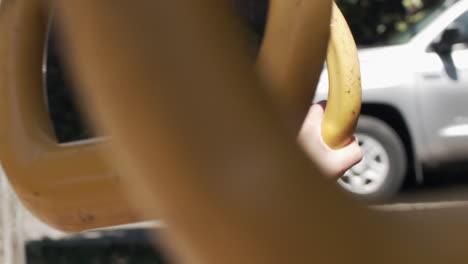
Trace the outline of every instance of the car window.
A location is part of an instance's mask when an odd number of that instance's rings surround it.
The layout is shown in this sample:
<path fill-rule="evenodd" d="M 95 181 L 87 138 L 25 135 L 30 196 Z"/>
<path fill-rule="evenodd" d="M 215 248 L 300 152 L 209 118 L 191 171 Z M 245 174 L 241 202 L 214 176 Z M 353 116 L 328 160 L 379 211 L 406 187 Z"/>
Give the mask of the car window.
<path fill-rule="evenodd" d="M 468 27 L 468 11 L 464 13 L 458 17 L 458 18 L 454 21 L 458 24 L 464 27 L 464 28 Z"/>
<path fill-rule="evenodd" d="M 455 18 L 454 22 L 449 25 L 449 27 L 454 24 L 455 24 L 460 27 L 461 31 L 462 29 L 462 34 L 468 34 L 468 11 L 466 11 L 456 19 Z M 468 49 L 468 42 L 464 42 L 466 43 L 458 43 L 454 45 L 453 44 L 452 50 L 455 50 Z"/>

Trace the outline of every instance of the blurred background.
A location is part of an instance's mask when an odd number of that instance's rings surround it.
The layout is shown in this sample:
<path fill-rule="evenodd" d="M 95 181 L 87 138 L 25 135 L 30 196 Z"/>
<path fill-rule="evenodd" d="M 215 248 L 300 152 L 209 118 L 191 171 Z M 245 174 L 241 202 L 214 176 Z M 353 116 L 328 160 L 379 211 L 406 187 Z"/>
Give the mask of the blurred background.
<path fill-rule="evenodd" d="M 345 16 L 352 30 L 356 43 L 360 46 L 383 44 L 393 33 L 405 31 L 413 24 L 425 17 L 428 11 L 444 2 L 443 0 L 405 0 L 401 1 L 377 0 L 338 0 L 337 2 Z M 86 138 L 92 135 L 91 130 L 85 125 L 77 110 L 76 103 L 72 95 L 72 87 L 65 74 L 59 58 L 60 48 L 56 41 L 56 36 L 53 32 L 49 46 L 49 54 L 47 62 L 47 88 L 51 114 L 59 140 L 63 142 Z M 268 0 L 227 0 L 233 2 L 239 14 L 241 20 L 245 22 L 255 36 L 256 44 L 260 44 L 265 25 L 268 6 Z"/>
<path fill-rule="evenodd" d="M 468 158 L 468 123 L 468 107 L 465 102 L 468 95 L 468 0 L 453 1 L 432 0 L 339 0 L 337 2 L 347 19 L 359 48 L 363 83 L 363 113 L 358 125 L 357 136 L 364 151 L 364 160 L 348 171 L 338 184 L 351 195 L 376 204 L 378 208 L 389 210 L 424 210 L 430 208 L 443 208 L 465 205 L 468 183 L 464 164 Z M 65 234 L 42 224 L 21 207 L 6 183 L 2 183 L 2 255 L 3 263 L 122 263 L 170 263 L 161 251 L 152 247 L 146 231 L 159 226 L 153 223 L 88 232 L 77 235 Z M 63 59 L 56 31 L 52 28 L 48 43 L 45 76 L 50 114 L 59 142 L 67 142 L 96 136 L 79 111 L 79 101 L 73 93 L 73 88 L 63 68 Z M 230 0 L 243 22 L 251 33 L 253 46 L 259 47 L 264 29 L 268 7 L 268 0 Z M 326 73 L 324 69 L 315 100 L 325 99 L 327 86 Z"/>

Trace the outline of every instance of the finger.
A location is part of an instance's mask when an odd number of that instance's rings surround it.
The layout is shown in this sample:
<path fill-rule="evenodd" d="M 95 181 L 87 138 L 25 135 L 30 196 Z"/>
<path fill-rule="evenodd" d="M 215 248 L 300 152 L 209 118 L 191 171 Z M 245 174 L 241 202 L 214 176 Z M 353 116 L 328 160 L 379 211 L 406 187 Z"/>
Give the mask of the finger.
<path fill-rule="evenodd" d="M 325 107 L 325 103 L 321 102 L 319 103 L 313 104 L 309 109 L 308 116 L 307 114 L 306 122 L 310 124 L 307 125 L 316 125 L 320 126 L 323 119 L 324 111 Z"/>
<path fill-rule="evenodd" d="M 360 162 L 362 160 L 363 156 L 361 148 L 358 143 L 357 139 L 354 136 L 351 142 L 351 143 L 344 147 L 336 151 L 342 164 L 347 167 L 351 167 L 356 164 Z"/>

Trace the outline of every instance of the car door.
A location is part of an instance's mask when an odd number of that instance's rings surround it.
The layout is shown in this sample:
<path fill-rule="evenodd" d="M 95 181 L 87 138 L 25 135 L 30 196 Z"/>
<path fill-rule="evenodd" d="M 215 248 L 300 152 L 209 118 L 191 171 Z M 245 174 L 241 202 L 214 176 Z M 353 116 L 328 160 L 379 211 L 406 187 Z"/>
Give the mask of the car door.
<path fill-rule="evenodd" d="M 451 50 L 447 52 L 437 52 L 429 46 L 421 55 L 414 58 L 418 61 L 413 62 L 416 68 L 416 73 L 417 91 L 418 97 L 417 102 L 424 129 L 424 136 L 428 145 L 427 147 L 430 153 L 426 160 L 450 160 L 468 158 L 468 43 L 457 43 L 451 47 Z M 465 12 L 454 20 L 448 27 L 456 25 L 468 32 L 468 12 Z M 433 41 L 438 41 L 437 38 Z"/>

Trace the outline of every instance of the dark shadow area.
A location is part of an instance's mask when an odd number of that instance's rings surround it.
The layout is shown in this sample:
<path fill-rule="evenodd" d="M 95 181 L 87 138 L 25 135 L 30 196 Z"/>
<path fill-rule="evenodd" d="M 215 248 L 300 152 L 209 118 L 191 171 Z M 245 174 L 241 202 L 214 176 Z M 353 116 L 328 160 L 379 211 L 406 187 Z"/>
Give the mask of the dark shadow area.
<path fill-rule="evenodd" d="M 47 54 L 45 63 L 46 65 L 46 72 L 45 76 L 46 90 L 50 117 L 58 140 L 60 143 L 90 138 L 94 134 L 78 109 L 78 104 L 73 91 L 72 83 L 64 70 L 64 64 L 61 48 L 56 31 L 53 27 L 47 43 Z"/>
<path fill-rule="evenodd" d="M 31 241 L 26 244 L 26 254 L 27 264 L 128 264 L 168 264 L 170 263 L 164 255 L 157 249 L 153 245 L 149 236 L 145 230 L 141 229 L 135 229 L 131 230 L 116 230 L 95 232 L 98 236 L 77 235 L 70 238 L 56 240 L 46 239 L 35 241 Z"/>
<path fill-rule="evenodd" d="M 448 164 L 436 169 L 426 169 L 424 172 L 424 183 L 419 185 L 416 184 L 406 185 L 400 193 L 393 199 L 388 202 L 395 203 L 409 203 L 430 202 L 453 201 L 468 201 L 468 165 L 459 162 Z"/>

